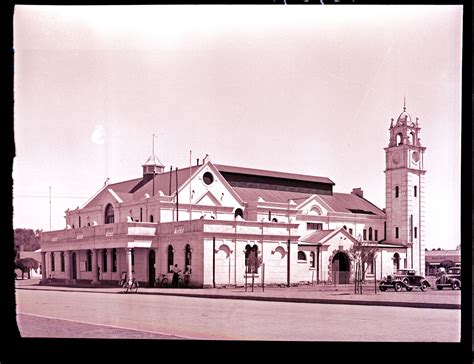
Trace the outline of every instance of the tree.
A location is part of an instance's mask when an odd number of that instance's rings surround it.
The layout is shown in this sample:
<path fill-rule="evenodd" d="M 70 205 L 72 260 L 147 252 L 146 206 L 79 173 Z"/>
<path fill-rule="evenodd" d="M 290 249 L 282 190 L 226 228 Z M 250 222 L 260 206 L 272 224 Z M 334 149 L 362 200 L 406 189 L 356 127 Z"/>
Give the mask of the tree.
<path fill-rule="evenodd" d="M 20 250 L 20 246 L 23 246 L 23 251 L 35 251 L 41 247 L 40 242 L 40 233 L 43 231 L 38 229 L 37 230 L 20 228 L 14 229 L 14 243 L 16 252 Z"/>
<path fill-rule="evenodd" d="M 31 277 L 31 269 L 38 269 L 39 265 L 38 261 L 32 258 L 26 258 L 22 259 L 18 259 L 15 261 L 15 265 L 16 269 L 20 269 L 22 272 L 22 278 L 23 280 L 24 276 L 25 271 L 28 275 L 28 279 L 32 278 Z"/>
<path fill-rule="evenodd" d="M 356 293 L 362 294 L 362 284 L 365 279 L 365 275 L 367 271 L 370 266 L 374 261 L 376 254 L 378 248 L 376 244 L 364 242 L 361 241 L 361 237 L 359 236 L 358 242 L 352 245 L 352 246 L 349 250 L 350 255 L 355 263 L 355 279 Z"/>

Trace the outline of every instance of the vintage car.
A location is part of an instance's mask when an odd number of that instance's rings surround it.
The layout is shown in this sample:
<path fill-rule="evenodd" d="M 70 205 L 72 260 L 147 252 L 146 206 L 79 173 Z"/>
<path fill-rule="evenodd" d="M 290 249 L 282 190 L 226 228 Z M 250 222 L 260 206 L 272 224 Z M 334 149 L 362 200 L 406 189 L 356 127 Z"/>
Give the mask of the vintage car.
<path fill-rule="evenodd" d="M 412 291 L 414 287 L 420 288 L 421 291 L 426 291 L 427 288 L 431 286 L 429 282 L 422 276 L 416 274 L 415 270 L 411 269 L 399 269 L 397 272 L 382 279 L 379 284 L 379 288 L 381 291 L 385 291 L 389 288 L 393 288 L 395 291 L 399 292 L 404 288 L 408 291 Z"/>
<path fill-rule="evenodd" d="M 450 267 L 447 272 L 441 272 L 440 275 L 435 282 L 435 284 L 438 290 L 442 290 L 445 287 L 449 287 L 453 289 L 454 290 L 458 288 L 461 289 L 461 267 Z"/>

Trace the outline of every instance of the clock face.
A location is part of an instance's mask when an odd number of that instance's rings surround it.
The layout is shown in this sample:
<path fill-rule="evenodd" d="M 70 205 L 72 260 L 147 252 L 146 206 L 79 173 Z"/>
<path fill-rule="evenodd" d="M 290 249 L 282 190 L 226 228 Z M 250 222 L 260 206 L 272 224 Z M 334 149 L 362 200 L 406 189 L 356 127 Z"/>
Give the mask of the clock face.
<path fill-rule="evenodd" d="M 412 151 L 412 160 L 415 164 L 416 163 L 419 161 L 420 157 L 420 155 L 418 151 L 414 151 L 413 153 Z"/>
<path fill-rule="evenodd" d="M 394 164 L 398 164 L 399 163 L 401 159 L 400 158 L 400 154 L 397 152 L 393 154 L 392 159 L 392 160 Z"/>

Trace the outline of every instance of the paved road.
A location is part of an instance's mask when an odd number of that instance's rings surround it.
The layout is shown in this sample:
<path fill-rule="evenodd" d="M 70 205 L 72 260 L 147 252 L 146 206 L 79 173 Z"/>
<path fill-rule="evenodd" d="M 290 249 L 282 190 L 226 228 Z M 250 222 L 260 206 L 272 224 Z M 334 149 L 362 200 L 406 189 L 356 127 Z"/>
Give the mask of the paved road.
<path fill-rule="evenodd" d="M 460 337 L 460 310 L 453 310 L 349 305 L 248 301 L 186 297 L 147 295 L 129 295 L 100 293 L 22 290 L 16 290 L 18 313 L 73 321 L 83 324 L 96 324 L 126 330 L 135 330 L 162 335 L 169 335 L 181 338 L 226 340 L 319 341 L 400 341 L 411 342 L 415 341 L 458 342 Z M 61 327 L 56 325 L 60 337 L 72 337 L 70 331 L 67 327 L 61 333 Z M 21 334 L 26 336 L 29 329 L 25 328 L 27 321 L 19 325 Z M 128 337 L 126 332 L 116 331 L 117 338 Z M 89 337 L 88 333 L 84 332 L 85 338 Z"/>

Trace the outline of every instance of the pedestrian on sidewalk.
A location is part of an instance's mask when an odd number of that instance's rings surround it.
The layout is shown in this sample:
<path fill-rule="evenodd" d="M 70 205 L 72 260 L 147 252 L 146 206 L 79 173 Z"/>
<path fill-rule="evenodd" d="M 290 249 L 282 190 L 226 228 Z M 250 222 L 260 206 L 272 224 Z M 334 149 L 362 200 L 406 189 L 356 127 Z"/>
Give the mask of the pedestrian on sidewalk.
<path fill-rule="evenodd" d="M 178 287 L 178 283 L 179 275 L 181 271 L 178 267 L 178 264 L 175 264 L 172 270 L 173 274 L 172 281 L 172 286 L 176 288 Z"/>

